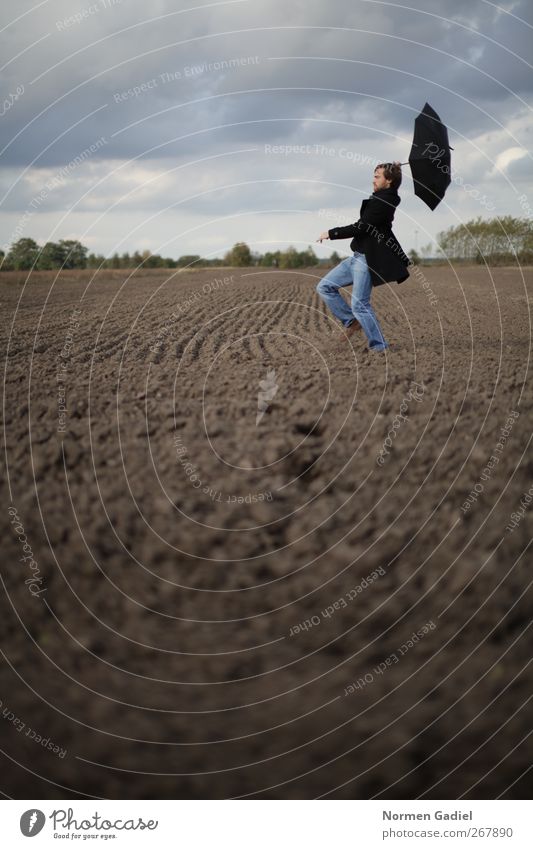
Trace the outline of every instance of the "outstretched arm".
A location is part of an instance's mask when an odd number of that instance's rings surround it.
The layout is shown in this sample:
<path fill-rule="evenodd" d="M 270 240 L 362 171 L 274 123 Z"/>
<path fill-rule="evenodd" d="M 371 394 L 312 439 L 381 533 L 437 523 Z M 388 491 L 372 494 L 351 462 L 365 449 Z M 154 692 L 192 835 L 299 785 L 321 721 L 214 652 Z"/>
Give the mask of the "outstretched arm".
<path fill-rule="evenodd" d="M 359 222 L 355 222 L 354 224 L 343 226 L 333 228 L 328 231 L 329 237 L 332 240 L 338 239 L 353 238 L 358 231 L 358 226 Z"/>

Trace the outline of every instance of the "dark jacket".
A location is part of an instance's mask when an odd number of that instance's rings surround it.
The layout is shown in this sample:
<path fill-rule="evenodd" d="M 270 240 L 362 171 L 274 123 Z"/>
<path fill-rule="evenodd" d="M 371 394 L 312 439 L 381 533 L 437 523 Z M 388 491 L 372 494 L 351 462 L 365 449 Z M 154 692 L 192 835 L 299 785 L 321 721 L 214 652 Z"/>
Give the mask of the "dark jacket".
<path fill-rule="evenodd" d="M 394 281 L 401 282 L 410 277 L 406 266 L 411 262 L 401 247 L 391 229 L 396 208 L 401 200 L 396 189 L 386 188 L 375 191 L 370 197 L 362 202 L 360 212 L 360 219 L 353 224 L 329 229 L 328 234 L 331 240 L 353 237 L 350 245 L 351 251 L 358 251 L 365 254 L 371 277 L 372 286 Z"/>

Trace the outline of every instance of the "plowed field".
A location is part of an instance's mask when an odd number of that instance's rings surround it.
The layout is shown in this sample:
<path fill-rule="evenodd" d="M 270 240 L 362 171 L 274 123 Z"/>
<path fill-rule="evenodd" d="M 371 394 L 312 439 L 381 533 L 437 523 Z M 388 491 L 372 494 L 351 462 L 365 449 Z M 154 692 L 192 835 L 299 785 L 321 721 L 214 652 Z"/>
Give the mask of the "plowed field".
<path fill-rule="evenodd" d="M 359 340 L 334 347 L 339 327 L 315 293 L 320 270 L 212 269 L 192 272 L 78 273 L 1 274 L 4 377 L 3 614 L 0 623 L 0 723 L 3 793 L 18 798 L 470 798 L 525 798 L 531 785 L 531 559 L 533 474 L 530 304 L 533 297 L 533 270 L 431 267 L 403 283 L 375 288 L 372 299 L 391 350 L 384 354 L 366 352 Z"/>

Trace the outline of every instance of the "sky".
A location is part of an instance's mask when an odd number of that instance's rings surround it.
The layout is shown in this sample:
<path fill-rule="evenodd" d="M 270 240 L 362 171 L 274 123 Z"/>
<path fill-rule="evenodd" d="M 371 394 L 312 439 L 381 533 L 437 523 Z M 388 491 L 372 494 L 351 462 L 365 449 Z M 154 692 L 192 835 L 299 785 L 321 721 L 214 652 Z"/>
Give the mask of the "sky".
<path fill-rule="evenodd" d="M 367 0 L 229 0 L 195 3 L 190 0 L 2 0 L 0 15 L 1 80 L 0 117 L 0 244 L 4 250 L 20 237 L 32 237 L 39 243 L 77 238 L 92 251 L 106 255 L 145 250 L 176 258 L 187 253 L 219 258 L 239 240 L 259 252 L 312 247 L 318 256 L 349 255 L 349 240 L 316 243 L 321 231 L 358 220 L 361 201 L 371 195 L 373 168 L 381 161 L 408 160 L 415 116 L 428 101 L 448 128 L 452 154 L 452 182 L 444 199 L 433 213 L 414 193 L 409 165 L 405 165 L 393 230 L 406 251 L 432 243 L 440 231 L 465 221 L 508 215 L 530 218 L 533 213 L 533 3 L 529 0 L 510 0 L 500 5 L 483 0 L 408 0 L 404 3 Z"/>

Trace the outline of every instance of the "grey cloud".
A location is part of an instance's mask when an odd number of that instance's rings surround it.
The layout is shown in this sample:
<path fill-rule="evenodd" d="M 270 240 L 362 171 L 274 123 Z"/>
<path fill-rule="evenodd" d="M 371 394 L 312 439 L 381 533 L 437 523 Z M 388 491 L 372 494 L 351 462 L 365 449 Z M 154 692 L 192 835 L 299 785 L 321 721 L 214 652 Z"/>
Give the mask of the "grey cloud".
<path fill-rule="evenodd" d="M 167 180 L 177 199 L 192 192 L 199 175 L 217 190 L 188 204 L 191 215 L 228 214 L 258 205 L 258 199 L 268 207 L 291 201 L 295 208 L 311 209 L 316 200 L 305 188 L 307 180 L 323 180 L 320 205 L 339 204 L 337 191 L 327 184 L 357 181 L 361 197 L 370 193 L 366 169 L 349 167 L 341 158 L 303 158 L 289 162 L 264 156 L 264 144 L 320 144 L 351 148 L 364 156 L 379 150 L 383 157 L 407 159 L 414 116 L 427 99 L 449 126 L 457 168 L 474 138 L 510 125 L 531 103 L 532 73 L 531 29 L 518 18 L 532 18 L 528 2 L 506 4 L 512 16 L 481 0 L 466 5 L 460 0 L 424 2 L 417 11 L 390 3 L 331 0 L 326 4 L 305 0 L 229 3 L 179 14 L 187 5 L 155 0 L 148 5 L 106 0 L 82 0 L 76 10 L 68 0 L 51 0 L 6 29 L 0 40 L 4 56 L 12 56 L 48 34 L 5 70 L 2 89 L 7 94 L 23 83 L 25 92 L 3 115 L 1 186 L 10 191 L 3 212 L 21 215 L 41 172 L 32 167 L 33 184 L 20 176 L 31 163 L 54 170 L 65 166 L 102 136 L 106 141 L 73 176 L 69 184 L 48 197 L 50 209 L 68 208 L 91 184 L 122 162 L 136 158 L 136 168 L 159 168 L 254 146 L 256 152 L 189 166 Z M 283 184 L 263 183 L 260 196 L 254 186 L 222 191 L 215 187 L 240 180 L 277 179 L 292 171 L 303 182 L 284 195 Z M 81 205 L 90 210 L 121 196 L 123 185 L 112 176 Z M 164 189 L 137 195 L 138 208 L 152 210 L 166 203 Z M 471 179 L 494 183 L 482 155 L 467 168 Z M 3 26 L 24 11 L 23 5 L 10 0 L 2 5 Z M 518 139 L 508 138 L 504 146 L 525 145 L 525 128 Z M 81 10 L 91 8 L 83 19 L 62 25 Z M 216 63 L 249 59 L 235 67 L 221 67 Z M 488 141 L 486 150 L 494 161 L 499 151 Z M 137 96 L 127 93 L 136 86 L 142 89 Z M 520 167 L 515 163 L 508 166 L 509 175 Z"/>

